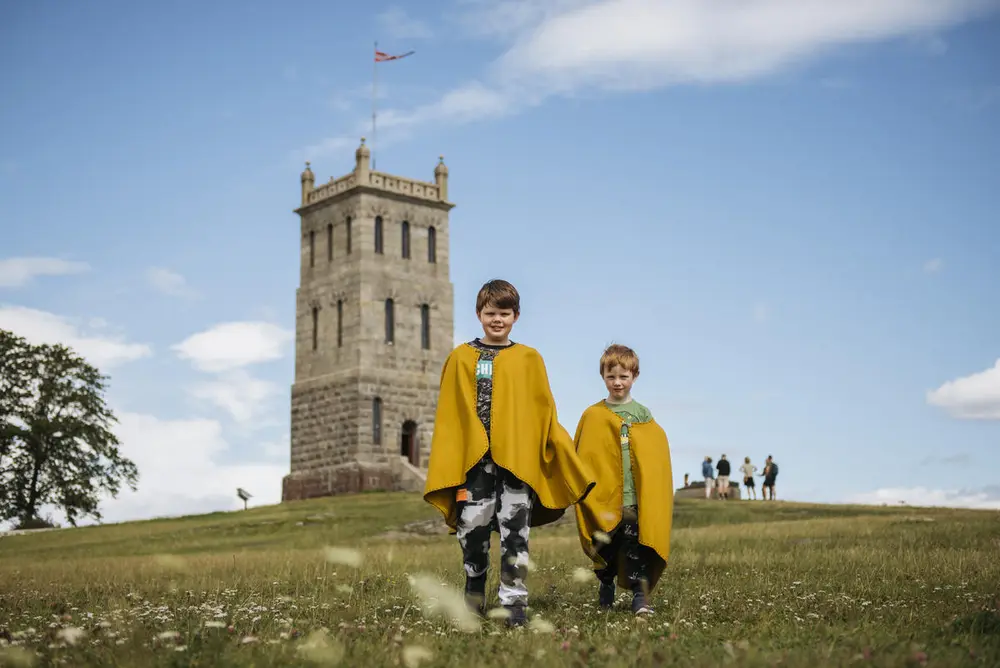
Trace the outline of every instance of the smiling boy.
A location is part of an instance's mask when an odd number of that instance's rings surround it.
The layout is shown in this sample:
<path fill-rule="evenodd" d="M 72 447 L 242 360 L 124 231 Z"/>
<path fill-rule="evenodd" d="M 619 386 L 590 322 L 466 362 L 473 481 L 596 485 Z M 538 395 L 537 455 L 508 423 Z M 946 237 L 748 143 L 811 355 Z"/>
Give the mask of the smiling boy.
<path fill-rule="evenodd" d="M 484 335 L 454 348 L 446 361 L 442 374 L 424 498 L 441 511 L 462 549 L 467 603 L 482 615 L 484 611 L 485 589 L 492 531 L 500 533 L 501 553 L 499 599 L 508 613 L 507 624 L 518 627 L 526 622 L 527 589 L 525 583 L 530 528 L 558 520 L 567 508 L 585 497 L 596 482 L 588 467 L 578 457 L 568 432 L 560 425 L 542 357 L 535 349 L 509 340 L 510 333 L 520 314 L 519 293 L 508 281 L 494 280 L 483 285 L 477 297 L 476 310 Z"/>
<path fill-rule="evenodd" d="M 647 596 L 659 579 L 669 556 L 673 501 L 673 489 L 669 445 L 666 435 L 647 408 L 632 398 L 631 389 L 639 374 L 639 358 L 631 348 L 615 344 L 606 349 L 600 360 L 600 372 L 608 392 L 608 397 L 586 409 L 577 427 L 575 441 L 579 455 L 598 475 L 597 486 L 576 508 L 578 531 L 583 550 L 592 561 L 599 581 L 599 605 L 606 610 L 613 606 L 616 582 L 632 591 L 632 612 L 637 615 L 651 614 Z"/>

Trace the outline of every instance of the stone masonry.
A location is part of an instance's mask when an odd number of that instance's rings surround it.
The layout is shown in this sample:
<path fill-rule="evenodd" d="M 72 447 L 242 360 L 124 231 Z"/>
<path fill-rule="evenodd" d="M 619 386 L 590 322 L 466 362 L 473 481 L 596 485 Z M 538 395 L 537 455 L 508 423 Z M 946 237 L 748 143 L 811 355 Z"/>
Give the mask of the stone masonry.
<path fill-rule="evenodd" d="M 447 200 L 448 171 L 442 159 L 434 171 L 434 182 L 418 181 L 370 170 L 370 151 L 362 138 L 351 173 L 317 187 L 309 162 L 301 176 L 301 268 L 296 300 L 295 376 L 291 392 L 291 472 L 283 479 L 283 501 L 370 490 L 420 489 L 427 464 L 442 366 L 453 345 L 453 288 L 449 278 L 449 212 L 454 205 Z"/>

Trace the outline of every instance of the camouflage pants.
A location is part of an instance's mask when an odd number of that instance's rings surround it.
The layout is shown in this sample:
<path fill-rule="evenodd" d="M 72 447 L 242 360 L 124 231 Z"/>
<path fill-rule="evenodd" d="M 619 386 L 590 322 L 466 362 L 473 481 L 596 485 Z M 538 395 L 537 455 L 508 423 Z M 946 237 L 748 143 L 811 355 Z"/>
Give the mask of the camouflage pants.
<path fill-rule="evenodd" d="M 495 527 L 500 532 L 501 556 L 499 595 L 501 605 L 527 604 L 527 590 L 524 582 L 527 569 L 532 489 L 512 474 L 496 465 L 488 453 L 468 472 L 465 488 L 467 499 L 459 502 L 459 515 L 457 536 L 463 552 L 464 567 L 467 577 L 467 592 L 481 594 L 485 592 L 476 590 L 484 586 L 489 562 L 491 534 Z"/>
<path fill-rule="evenodd" d="M 647 580 L 646 575 L 647 553 L 650 548 L 639 543 L 638 511 L 635 505 L 623 508 L 622 520 L 610 536 L 610 542 L 599 549 L 598 553 L 607 564 L 605 568 L 596 571 L 597 578 L 604 584 L 613 584 L 617 577 L 621 561 L 624 560 L 626 577 L 633 592 L 644 591 Z"/>

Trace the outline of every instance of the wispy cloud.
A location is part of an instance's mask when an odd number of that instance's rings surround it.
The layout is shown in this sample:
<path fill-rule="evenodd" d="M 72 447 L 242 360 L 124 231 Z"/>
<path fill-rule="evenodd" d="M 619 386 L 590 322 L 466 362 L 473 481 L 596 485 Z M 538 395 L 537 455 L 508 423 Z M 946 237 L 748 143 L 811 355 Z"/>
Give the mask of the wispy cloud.
<path fill-rule="evenodd" d="M 427 23 L 411 16 L 401 6 L 394 6 L 376 16 L 379 34 L 397 40 L 421 40 L 433 37 L 433 32 Z"/>
<path fill-rule="evenodd" d="M 213 372 L 228 371 L 259 363 L 280 359 L 288 352 L 294 333 L 279 326 L 266 322 L 231 322 L 220 324 L 191 336 L 171 347 L 179 357 L 189 361 L 199 370 Z"/>
<path fill-rule="evenodd" d="M 961 419 L 973 419 L 1000 420 L 1000 358 L 991 368 L 946 382 L 936 389 L 928 392 L 926 398 L 928 404 L 944 409 L 953 417 Z"/>
<path fill-rule="evenodd" d="M 36 278 L 43 276 L 60 276 L 84 273 L 90 271 L 90 267 L 87 263 L 63 260 L 58 258 L 44 257 L 16 257 L 14 258 L 0 259 L 0 287 L 21 287 L 26 285 Z"/>
<path fill-rule="evenodd" d="M 104 321 L 98 318 L 92 318 L 86 323 L 44 311 L 20 306 L 0 306 L 0 328 L 13 332 L 35 344 L 62 344 L 67 346 L 103 371 L 122 364 L 152 355 L 152 348 L 145 344 L 131 343 L 118 333 L 112 331 Z"/>
<path fill-rule="evenodd" d="M 853 495 L 846 502 L 876 505 L 888 504 L 895 505 L 902 503 L 907 505 L 931 507 L 951 507 L 981 509 L 1000 509 L 1000 490 L 995 485 L 978 489 L 971 489 L 950 490 L 921 487 L 901 488 L 883 488 L 870 492 Z"/>
<path fill-rule="evenodd" d="M 193 298 L 198 296 L 198 292 L 189 285 L 184 277 L 180 274 L 164 268 L 152 267 L 146 270 L 146 278 L 150 285 L 158 291 L 166 295 L 185 298 Z"/>
<path fill-rule="evenodd" d="M 938 272 L 942 270 L 944 265 L 944 261 L 940 258 L 933 258 L 926 261 L 923 266 L 923 271 L 930 274 Z"/>
<path fill-rule="evenodd" d="M 958 453 L 949 455 L 931 455 L 924 458 L 920 462 L 922 466 L 966 466 L 970 465 L 974 462 L 974 458 L 969 453 Z"/>
<path fill-rule="evenodd" d="M 827 0 L 744 0 L 740 2 L 717 0 L 460 0 L 457 21 L 475 36 L 498 40 L 506 50 L 480 76 L 441 95 L 437 102 L 384 112 L 385 125 L 404 137 L 414 126 L 426 123 L 455 123 L 495 119 L 536 106 L 552 96 L 570 95 L 583 91 L 617 92 L 654 89 L 690 83 L 723 85 L 758 80 L 811 61 L 845 47 L 907 37 L 924 38 L 997 9 L 998 0 L 869 0 L 865 2 L 831 2 Z"/>
<path fill-rule="evenodd" d="M 189 392 L 193 398 L 210 404 L 222 410 L 240 426 L 246 428 L 257 428 L 270 425 L 271 421 L 266 419 L 270 402 L 281 394 L 279 387 L 273 382 L 254 377 L 241 368 L 220 374 L 211 380 L 200 382 L 190 388 Z"/>

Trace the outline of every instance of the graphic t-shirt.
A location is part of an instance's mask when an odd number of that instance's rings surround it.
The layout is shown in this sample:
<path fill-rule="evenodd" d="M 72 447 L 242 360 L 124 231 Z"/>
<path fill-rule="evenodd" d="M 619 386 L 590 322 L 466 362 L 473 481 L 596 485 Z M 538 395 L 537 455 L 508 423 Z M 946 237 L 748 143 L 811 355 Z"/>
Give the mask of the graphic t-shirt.
<path fill-rule="evenodd" d="M 622 452 L 623 488 L 623 506 L 633 506 L 637 504 L 631 461 L 629 442 L 630 428 L 632 424 L 652 421 L 652 415 L 646 407 L 631 399 L 623 404 L 616 404 L 605 401 L 605 405 L 623 420 L 620 436 L 620 440 Z"/>
<path fill-rule="evenodd" d="M 468 343 L 479 352 L 479 357 L 475 368 L 477 388 L 477 414 L 484 427 L 489 441 L 491 426 L 490 421 L 492 401 L 493 381 L 493 361 L 498 352 L 515 344 L 511 342 L 505 346 L 484 344 L 478 338 Z"/>

